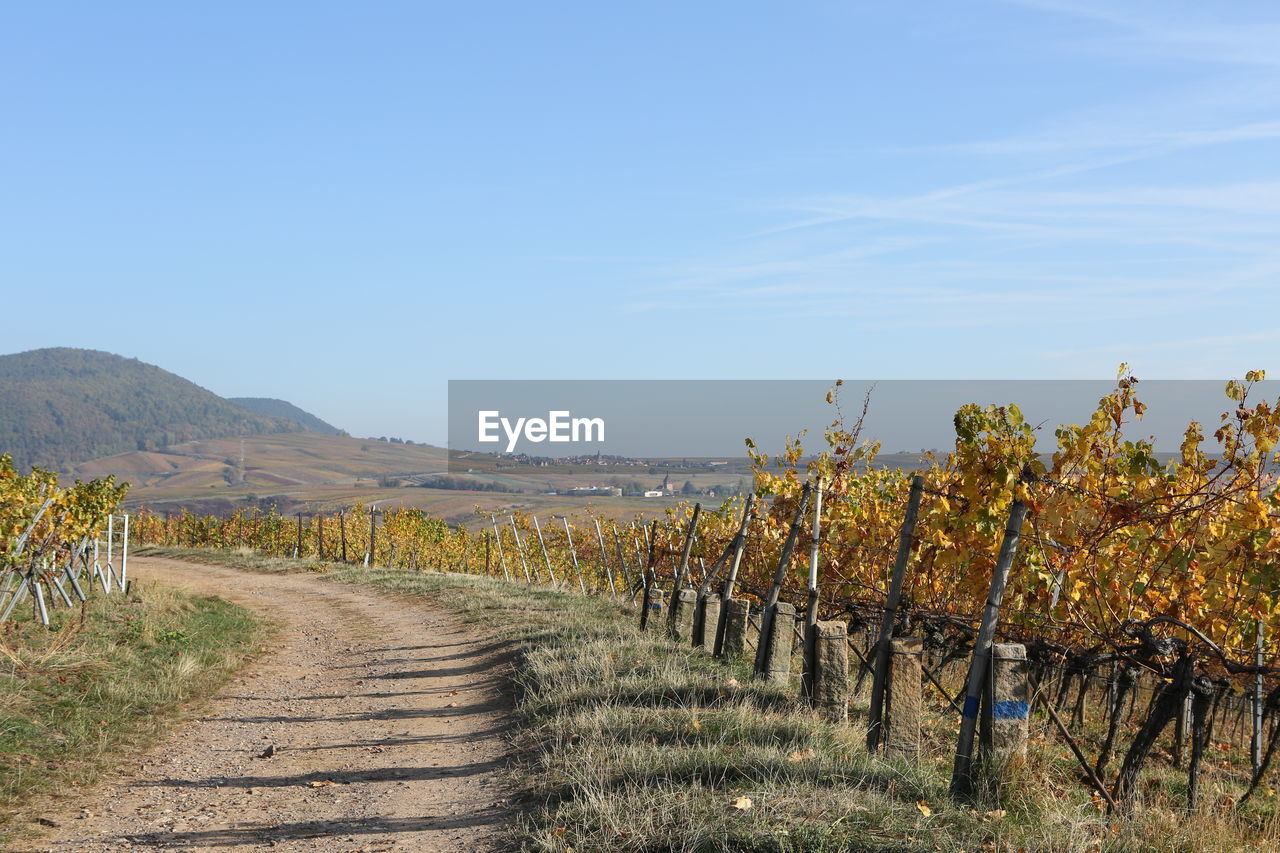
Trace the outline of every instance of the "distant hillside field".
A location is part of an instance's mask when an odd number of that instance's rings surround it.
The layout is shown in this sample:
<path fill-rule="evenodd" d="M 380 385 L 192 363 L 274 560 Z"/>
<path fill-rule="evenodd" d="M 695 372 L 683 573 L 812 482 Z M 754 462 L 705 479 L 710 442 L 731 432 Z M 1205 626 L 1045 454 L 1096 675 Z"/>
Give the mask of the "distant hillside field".
<path fill-rule="evenodd" d="M 298 432 L 304 428 L 293 420 L 251 412 L 159 367 L 100 351 L 66 348 L 50 348 L 0 356 L 0 453 L 11 452 L 17 465 L 25 467 L 35 464 L 65 472 L 87 459 L 129 451 L 152 451 L 187 441 L 244 435 Z"/>
<path fill-rule="evenodd" d="M 312 432 L 324 435 L 340 435 L 342 431 L 317 417 L 286 401 L 273 398 L 243 397 L 225 398 L 235 404 L 257 414 L 288 419 L 297 423 Z"/>
<path fill-rule="evenodd" d="M 129 500 L 150 502 L 261 494 L 323 484 L 349 484 L 404 472 L 442 472 L 447 463 L 443 449 L 309 433 L 296 433 L 219 439 L 203 439 L 176 445 L 157 452 L 127 452 L 82 463 L 78 470 L 85 475 L 97 477 L 112 474 L 133 484 Z M 245 459 L 244 478 L 235 475 L 241 449 Z"/>
<path fill-rule="evenodd" d="M 606 516 L 626 520 L 659 515 L 680 498 L 582 498 L 540 493 L 546 490 L 600 482 L 621 474 L 656 486 L 664 475 L 644 469 L 602 474 L 595 466 L 561 466 L 555 469 L 529 467 L 495 470 L 477 469 L 476 474 L 448 474 L 448 458 L 444 448 L 303 432 L 193 441 L 154 451 L 130 451 L 82 463 L 76 468 L 80 477 L 101 477 L 111 473 L 132 485 L 125 505 L 132 509 L 145 506 L 160 513 L 185 509 L 198 513 L 226 514 L 248 505 L 263 509 L 274 506 L 282 513 L 332 511 L 357 504 L 374 504 L 380 508 L 416 507 L 451 523 L 474 524 L 480 513 L 526 511 L 545 516 L 577 513 L 591 505 Z M 444 476 L 485 484 L 498 481 L 523 491 L 519 493 L 422 487 L 415 484 Z M 725 479 L 720 475 L 688 472 L 679 476 L 709 486 Z M 238 466 L 241 450 L 244 454 L 243 476 Z"/>

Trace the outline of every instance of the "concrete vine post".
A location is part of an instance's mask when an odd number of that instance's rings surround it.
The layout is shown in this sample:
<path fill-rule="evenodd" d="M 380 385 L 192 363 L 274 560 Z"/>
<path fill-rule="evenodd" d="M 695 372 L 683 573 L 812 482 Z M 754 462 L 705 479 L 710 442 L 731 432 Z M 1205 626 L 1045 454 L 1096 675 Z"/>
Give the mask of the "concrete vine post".
<path fill-rule="evenodd" d="M 1015 558 L 1022 528 L 1027 512 L 1027 506 L 1020 499 L 1012 502 L 1008 521 L 1000 548 L 970 665 L 950 788 L 953 796 L 966 796 L 971 792 L 974 737 L 987 676 L 999 612 L 1011 568 Z"/>
<path fill-rule="evenodd" d="M 868 719 L 867 748 L 873 753 L 881 747 L 885 697 L 890 667 L 890 642 L 904 583 L 906 567 L 910 556 L 911 546 L 923 490 L 923 476 L 917 475 L 912 478 L 907 507 L 899 537 L 899 545 L 890 580 L 888 594 L 874 651 L 874 659 L 872 689 Z"/>
<path fill-rule="evenodd" d="M 805 482 L 782 550 L 774 580 L 767 597 L 762 606 L 760 632 L 755 659 L 754 674 L 756 678 L 768 678 L 771 670 L 770 654 L 781 646 L 773 642 L 773 630 L 778 608 L 780 591 L 785 579 L 791 558 L 802 527 L 812 488 L 811 484 Z M 793 625 L 783 625 L 785 631 L 793 631 Z M 794 613 L 794 607 L 790 607 L 791 612 Z"/>
<path fill-rule="evenodd" d="M 124 584 L 128 585 L 128 563 L 130 520 L 130 516 L 124 513 L 123 520 L 123 535 L 120 576 Z"/>
<path fill-rule="evenodd" d="M 694 630 L 694 646 L 704 646 L 709 652 L 714 649 L 716 636 L 720 628 L 720 607 L 721 595 L 710 591 L 721 571 L 735 554 L 742 534 L 741 524 L 739 530 L 728 543 L 709 569 L 703 563 L 702 558 L 697 559 L 702 572 L 702 578 L 697 588 Z"/>

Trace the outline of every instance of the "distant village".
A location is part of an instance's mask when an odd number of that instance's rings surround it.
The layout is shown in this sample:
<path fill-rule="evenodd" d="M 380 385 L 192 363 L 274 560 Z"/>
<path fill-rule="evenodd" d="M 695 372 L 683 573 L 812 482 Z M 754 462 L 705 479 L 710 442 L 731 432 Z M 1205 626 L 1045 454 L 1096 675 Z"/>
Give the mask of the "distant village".
<path fill-rule="evenodd" d="M 637 496 L 648 498 L 670 497 L 679 494 L 700 494 L 697 490 L 692 487 L 692 482 L 686 482 L 685 487 L 678 489 L 672 481 L 669 473 L 664 475 L 664 479 L 659 487 L 654 489 L 641 490 Z M 568 496 L 588 498 L 606 496 L 623 496 L 626 492 L 623 487 L 593 485 L 573 487 L 558 493 Z M 716 489 L 709 489 L 704 493 L 711 497 L 716 497 Z"/>
<path fill-rule="evenodd" d="M 504 454 L 494 454 L 499 460 L 497 467 L 505 467 L 518 465 L 536 467 L 569 466 L 591 465 L 609 467 L 661 468 L 715 470 L 727 467 L 731 461 L 722 459 L 697 460 L 679 459 L 646 459 L 605 454 L 598 452 L 594 454 L 556 457 L 534 456 L 522 453 Z"/>
<path fill-rule="evenodd" d="M 588 499 L 603 497 L 628 497 L 659 498 L 681 496 L 729 497 L 749 490 L 750 473 L 748 460 L 718 459 L 641 458 L 597 453 L 559 457 L 535 456 L 524 453 L 504 454 L 450 451 L 452 471 L 448 474 L 397 475 L 396 479 L 403 485 L 450 489 L 476 489 L 511 492 L 528 492 Z M 501 476 L 481 484 L 486 475 L 505 469 L 525 469 L 524 477 L 529 478 L 531 468 L 557 475 L 558 484 L 546 483 L 546 489 L 531 489 L 501 482 Z M 661 484 L 655 484 L 652 479 L 643 478 L 645 474 L 662 476 Z M 718 474 L 718 483 L 706 483 L 708 473 Z M 565 485 L 565 473 L 577 480 L 577 484 Z M 695 483 L 692 478 L 700 475 L 702 483 Z"/>

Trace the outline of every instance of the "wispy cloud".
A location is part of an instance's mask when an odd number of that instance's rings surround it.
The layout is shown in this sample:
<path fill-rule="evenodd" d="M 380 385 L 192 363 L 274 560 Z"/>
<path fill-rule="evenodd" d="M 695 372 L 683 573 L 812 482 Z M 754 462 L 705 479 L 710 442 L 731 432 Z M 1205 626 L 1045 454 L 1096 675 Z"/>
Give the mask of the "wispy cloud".
<path fill-rule="evenodd" d="M 991 155 L 1032 154 L 1116 150 L 1133 152 L 1124 156 L 1061 167 L 1064 174 L 1094 170 L 1197 148 L 1233 143 L 1280 140 L 1280 121 L 1251 122 L 1239 125 L 1206 129 L 1188 129 L 1144 127 L 1141 119 L 1134 121 L 1132 115 L 1127 122 L 1089 120 L 1057 125 L 1023 135 L 996 139 L 951 143 L 933 148 L 959 154 Z M 1057 177 L 1046 169 L 1045 177 Z M 1185 112 L 1182 120 L 1192 119 Z"/>
<path fill-rule="evenodd" d="M 1194 349 L 1269 344 L 1277 338 L 1266 315 L 1280 306 L 1280 172 L 1272 167 L 1280 153 L 1280 12 L 1263 8 L 1248 21 L 1217 20 L 1209 8 L 1008 0 L 1017 6 L 1096 24 L 1090 37 L 1071 30 L 1070 50 L 1113 53 L 1131 63 L 1195 63 L 1204 73 L 1177 75 L 1178 85 L 1107 101 L 1106 93 L 1089 109 L 1040 116 L 1037 124 L 998 138 L 943 140 L 891 152 L 899 163 L 928 165 L 921 173 L 975 176 L 931 186 L 884 179 L 876 190 L 838 190 L 771 200 L 779 221 L 707 255 L 661 266 L 651 272 L 655 286 L 628 306 L 633 311 L 710 311 L 820 321 L 838 319 L 863 330 L 1019 327 L 1072 324 L 1084 334 L 1080 348 L 1064 348 L 1028 335 L 1038 357 L 1052 360 L 1132 354 L 1136 348 L 1168 355 L 1182 343 L 1184 355 Z M 1095 347 L 1087 333 L 1117 332 L 1139 323 L 1149 331 Z M 1239 329 L 1240 334 L 1186 334 L 1185 328 L 1205 323 Z"/>
<path fill-rule="evenodd" d="M 1007 0 L 1010 4 L 1093 20 L 1111 26 L 1115 31 L 1090 44 L 1111 49 L 1127 56 L 1156 56 L 1221 64 L 1258 66 L 1280 68 L 1280 55 L 1275 48 L 1280 39 L 1280 21 L 1269 15 L 1267 5 L 1259 7 L 1264 15 L 1251 14 L 1247 4 L 1173 4 L 1166 2 L 1151 4 L 1062 2 L 1058 0 Z"/>

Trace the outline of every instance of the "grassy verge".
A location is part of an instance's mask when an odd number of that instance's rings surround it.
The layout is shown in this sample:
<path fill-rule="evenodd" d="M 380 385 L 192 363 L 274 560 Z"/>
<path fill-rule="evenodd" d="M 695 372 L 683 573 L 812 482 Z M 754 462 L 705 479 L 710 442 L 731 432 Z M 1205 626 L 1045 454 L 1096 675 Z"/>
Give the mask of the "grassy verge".
<path fill-rule="evenodd" d="M 271 629 L 247 610 L 216 598 L 194 597 L 165 586 L 135 582 L 131 596 L 95 596 L 81 609 L 52 611 L 53 631 L 24 620 L 4 623 L 0 643 L 0 841 L 28 830 L 50 798 L 73 795 L 133 751 L 148 746 L 173 723 L 182 704 L 209 694 L 249 657 L 257 653 Z"/>
<path fill-rule="evenodd" d="M 151 553 L 204 559 L 261 571 L 317 571 L 334 580 L 365 584 L 390 593 L 429 596 L 516 645 L 520 653 L 514 677 L 521 725 L 511 783 L 527 804 L 514 842 L 525 850 L 550 851 L 1186 851 L 1194 853 L 1279 849 L 1280 825 L 1271 804 L 1238 816 L 1229 805 L 1230 785 L 1205 779 L 1202 808 L 1192 815 L 1182 813 L 1178 775 L 1152 767 L 1141 804 L 1130 819 L 1111 819 L 1082 782 L 1067 749 L 1040 723 L 1033 734 L 1027 761 L 1009 782 L 975 804 L 955 804 L 947 794 L 954 721 L 937 706 L 925 725 L 929 747 L 918 763 L 868 756 L 862 744 L 862 707 L 855 707 L 851 725 L 835 726 L 818 721 L 790 692 L 753 683 L 744 668 L 724 665 L 703 654 L 636 631 L 634 610 L 626 604 L 469 576 L 372 569 L 261 557 L 247 553 L 154 549 Z"/>

